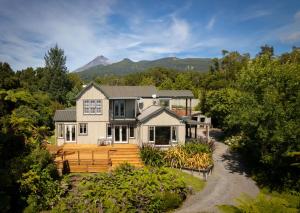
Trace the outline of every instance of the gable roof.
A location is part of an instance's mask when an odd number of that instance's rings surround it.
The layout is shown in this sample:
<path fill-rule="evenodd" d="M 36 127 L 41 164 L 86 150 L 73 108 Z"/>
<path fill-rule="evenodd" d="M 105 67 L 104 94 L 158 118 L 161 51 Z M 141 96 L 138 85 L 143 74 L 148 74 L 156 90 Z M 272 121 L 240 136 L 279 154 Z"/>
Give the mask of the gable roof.
<path fill-rule="evenodd" d="M 56 122 L 61 122 L 59 121 L 63 122 L 70 121 L 70 122 L 72 121 L 76 121 L 76 108 L 68 108 L 70 109 L 60 110 L 56 110 L 53 120 Z"/>
<path fill-rule="evenodd" d="M 141 112 L 141 114 L 137 116 L 137 120 L 140 122 L 144 122 L 150 119 L 155 116 L 161 114 L 159 113 L 165 112 L 174 117 L 178 119 L 179 120 L 183 119 L 182 118 L 172 111 L 165 107 L 158 106 L 154 105 L 152 105 Z"/>
<path fill-rule="evenodd" d="M 164 97 L 168 98 L 166 97 L 177 98 L 192 98 L 194 97 L 193 93 L 189 90 L 158 90 L 157 95 L 162 98 Z"/>
<path fill-rule="evenodd" d="M 93 86 L 101 92 L 102 92 L 104 96 L 108 98 L 108 95 L 103 91 L 99 85 L 92 81 L 93 82 L 91 82 L 78 93 L 76 97 L 76 100 L 80 98 L 84 93 L 92 87 L 93 87 Z"/>
<path fill-rule="evenodd" d="M 159 97 L 164 98 L 164 97 L 177 98 L 194 98 L 193 93 L 189 90 L 157 90 L 155 86 L 119 86 L 99 85 L 94 82 L 90 82 L 76 97 L 76 99 L 80 98 L 87 90 L 94 86 L 97 89 L 101 92 L 102 92 L 104 96 L 111 99 L 118 98 L 151 98 L 154 93 L 159 99 Z"/>

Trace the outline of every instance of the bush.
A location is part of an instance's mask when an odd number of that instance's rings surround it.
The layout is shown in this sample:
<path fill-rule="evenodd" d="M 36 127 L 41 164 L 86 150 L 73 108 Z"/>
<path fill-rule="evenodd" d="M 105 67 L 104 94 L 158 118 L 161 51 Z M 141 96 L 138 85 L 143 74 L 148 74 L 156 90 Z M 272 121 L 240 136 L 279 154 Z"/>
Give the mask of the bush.
<path fill-rule="evenodd" d="M 192 155 L 199 153 L 212 153 L 213 150 L 212 149 L 207 143 L 199 143 L 195 141 L 192 141 L 188 143 L 183 146 L 182 147 L 187 154 Z"/>
<path fill-rule="evenodd" d="M 169 172 L 163 168 L 148 168 L 136 169 L 129 171 L 127 166 L 122 165 L 121 168 L 118 168 L 110 174 L 108 173 L 100 173 L 96 175 L 92 175 L 86 176 L 80 181 L 76 190 L 72 190 L 67 197 L 61 199 L 52 212 L 97 212 L 101 211 L 108 212 L 163 212 L 178 207 L 185 198 L 188 192 L 187 186 L 185 184 L 176 174 Z M 126 166 L 125 172 L 123 171 Z"/>
<path fill-rule="evenodd" d="M 282 194 L 275 192 L 272 193 L 267 195 L 261 194 L 256 197 L 257 198 L 243 197 L 242 199 L 238 199 L 238 206 L 222 205 L 217 207 L 223 212 L 230 213 L 236 213 L 251 212 L 255 213 L 274 212 L 285 212 L 294 213 L 299 212 L 300 208 L 300 193 L 293 192 L 285 193 L 280 193 Z"/>
<path fill-rule="evenodd" d="M 67 188 L 61 186 L 61 183 L 57 173 L 56 167 L 48 151 L 44 149 L 37 146 L 29 155 L 22 159 L 19 163 L 23 163 L 24 170 L 18 182 L 20 184 L 20 188 L 23 195 L 23 199 L 26 200 L 28 206 L 25 208 L 24 212 L 37 212 L 50 209 L 58 202 L 60 198 L 65 192 Z"/>
<path fill-rule="evenodd" d="M 140 155 L 142 160 L 145 164 L 146 165 L 157 167 L 160 167 L 165 165 L 164 158 L 164 152 L 161 150 L 153 146 L 149 145 L 143 145 L 141 149 L 140 150 Z"/>
<path fill-rule="evenodd" d="M 206 144 L 199 144 L 193 143 L 195 144 L 189 144 L 182 146 L 171 147 L 171 148 L 167 150 L 164 158 L 168 166 L 176 168 L 182 168 L 197 169 L 197 170 L 201 169 L 205 169 L 209 167 L 213 163 L 212 160 L 211 151 Z"/>
<path fill-rule="evenodd" d="M 234 150 L 238 150 L 241 146 L 245 145 L 243 144 L 244 140 L 244 136 L 242 134 L 238 135 L 232 136 L 228 138 L 223 142 L 230 147 L 230 149 Z"/>

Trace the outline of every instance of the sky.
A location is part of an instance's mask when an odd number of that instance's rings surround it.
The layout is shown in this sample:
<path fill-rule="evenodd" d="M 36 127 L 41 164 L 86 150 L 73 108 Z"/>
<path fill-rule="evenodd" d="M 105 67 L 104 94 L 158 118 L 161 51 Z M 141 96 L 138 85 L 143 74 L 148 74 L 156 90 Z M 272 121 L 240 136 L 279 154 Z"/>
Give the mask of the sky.
<path fill-rule="evenodd" d="M 105 55 L 112 63 L 129 57 L 133 61 L 158 59 L 164 57 L 176 57 L 180 58 L 195 57 L 221 57 L 221 50 L 238 51 L 242 53 L 249 53 L 254 57 L 259 51 L 261 46 L 265 44 L 274 46 L 275 54 L 280 54 L 291 50 L 292 46 L 300 46 L 300 0 L 281 0 L 276 1 L 260 0 L 256 1 L 234 0 L 219 1 L 209 0 L 151 0 L 147 1 L 137 0 L 90 0 L 86 1 L 74 0 L 0 0 L 0 62 L 8 62 L 15 71 L 29 67 L 35 67 L 44 66 L 44 55 L 49 49 L 57 44 L 64 52 L 67 57 L 67 66 L 70 71 L 74 70 L 90 61 L 98 55 Z"/>

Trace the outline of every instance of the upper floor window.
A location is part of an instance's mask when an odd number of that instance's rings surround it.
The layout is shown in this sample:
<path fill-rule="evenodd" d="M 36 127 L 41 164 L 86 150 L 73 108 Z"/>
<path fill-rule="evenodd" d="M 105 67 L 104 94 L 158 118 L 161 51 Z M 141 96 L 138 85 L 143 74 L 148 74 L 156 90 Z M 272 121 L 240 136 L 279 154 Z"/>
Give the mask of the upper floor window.
<path fill-rule="evenodd" d="M 116 100 L 114 103 L 114 116 L 119 117 L 124 117 L 125 115 L 125 101 L 123 100 Z"/>
<path fill-rule="evenodd" d="M 165 107 L 169 107 L 170 105 L 170 100 L 168 99 L 160 99 L 160 106 Z"/>
<path fill-rule="evenodd" d="M 83 113 L 86 114 L 101 114 L 102 110 L 102 101 L 98 99 L 92 99 L 88 100 L 83 100 Z"/>

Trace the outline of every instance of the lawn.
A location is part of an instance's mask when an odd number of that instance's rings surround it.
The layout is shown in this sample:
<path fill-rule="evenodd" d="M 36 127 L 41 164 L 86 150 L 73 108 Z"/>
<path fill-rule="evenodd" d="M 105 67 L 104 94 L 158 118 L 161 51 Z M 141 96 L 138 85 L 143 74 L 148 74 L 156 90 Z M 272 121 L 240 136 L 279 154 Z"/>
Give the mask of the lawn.
<path fill-rule="evenodd" d="M 179 175 L 179 177 L 183 179 L 183 180 L 187 185 L 193 189 L 193 191 L 197 192 L 201 191 L 204 187 L 205 185 L 205 181 L 198 178 L 192 175 L 185 172 L 181 171 L 178 169 L 171 168 L 167 168 L 167 170 L 171 173 Z"/>

